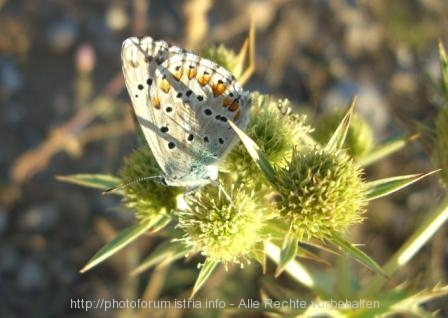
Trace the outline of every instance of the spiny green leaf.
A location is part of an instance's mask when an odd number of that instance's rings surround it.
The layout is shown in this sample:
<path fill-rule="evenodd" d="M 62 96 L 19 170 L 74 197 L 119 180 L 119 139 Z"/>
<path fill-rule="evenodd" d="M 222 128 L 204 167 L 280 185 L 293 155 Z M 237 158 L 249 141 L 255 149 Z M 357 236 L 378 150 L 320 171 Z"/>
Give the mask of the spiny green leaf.
<path fill-rule="evenodd" d="M 316 240 L 313 240 L 302 243 L 305 245 L 308 245 L 321 250 L 327 253 L 332 254 L 337 256 L 341 255 L 340 253 L 329 247 L 322 241 Z"/>
<path fill-rule="evenodd" d="M 414 257 L 421 248 L 431 240 L 437 231 L 445 224 L 448 219 L 448 197 L 445 197 L 443 201 L 440 203 L 435 212 L 429 214 L 428 216 L 413 233 L 402 245 L 386 263 L 383 267 L 385 271 L 388 275 L 392 275 L 396 271 L 404 266 Z M 364 295 L 377 295 L 379 290 L 380 290 L 386 282 L 382 276 L 376 275 L 363 290 L 361 294 Z"/>
<path fill-rule="evenodd" d="M 238 135 L 246 148 L 248 152 L 259 168 L 264 174 L 271 183 L 275 183 L 276 179 L 275 173 L 273 168 L 269 162 L 266 157 L 255 142 L 240 129 L 230 120 L 228 122 Z"/>
<path fill-rule="evenodd" d="M 308 259 L 313 261 L 316 262 L 327 265 L 327 266 L 331 266 L 330 262 L 321 257 L 314 253 L 303 248 L 299 248 L 297 252 L 297 257 L 298 257 L 302 259 Z M 333 251 L 331 249 L 331 252 L 331 253 L 338 254 Z M 326 250 L 330 250 L 330 249 L 327 248 Z"/>
<path fill-rule="evenodd" d="M 441 85 L 443 92 L 445 95 L 445 97 L 448 97 L 448 60 L 445 49 L 443 44 L 440 40 L 438 44 L 439 53 L 439 57 L 441 69 Z"/>
<path fill-rule="evenodd" d="M 417 134 L 401 136 L 378 146 L 369 153 L 363 157 L 356 161 L 361 166 L 365 167 L 378 161 L 390 155 L 403 148 L 410 142 L 414 140 L 420 136 Z"/>
<path fill-rule="evenodd" d="M 156 224 L 160 223 L 161 219 L 168 217 L 166 216 L 162 215 L 157 218 L 151 221 L 145 223 L 137 224 L 133 226 L 129 227 L 122 231 L 113 239 L 100 249 L 88 262 L 79 272 L 84 273 L 105 260 L 116 253 L 123 248 L 132 242 L 140 236 L 148 231 Z"/>
<path fill-rule="evenodd" d="M 275 275 L 278 276 L 283 272 L 285 268 L 288 264 L 291 261 L 296 257 L 298 250 L 298 239 L 292 235 L 288 234 L 285 238 L 283 243 L 282 250 L 281 250 L 279 263 L 278 263 Z"/>
<path fill-rule="evenodd" d="M 349 108 L 346 114 L 343 118 L 325 147 L 326 150 L 331 151 L 337 150 L 341 149 L 344 143 L 350 124 L 351 119 L 354 109 L 356 102 L 356 95 L 352 100 Z"/>
<path fill-rule="evenodd" d="M 206 259 L 204 263 L 202 265 L 199 274 L 197 278 L 191 294 L 189 299 L 192 299 L 198 291 L 211 275 L 219 263 L 218 261 L 217 261 Z"/>
<path fill-rule="evenodd" d="M 315 291 L 316 291 L 316 283 L 317 279 L 301 264 L 295 260 L 291 260 L 287 265 L 286 263 L 285 272 L 287 273 L 295 280 L 305 286 Z M 273 260 L 277 265 L 280 261 L 280 257 L 281 249 L 276 245 L 269 241 L 265 241 L 265 252 L 267 256 Z"/>
<path fill-rule="evenodd" d="M 73 174 L 75 175 L 60 176 L 56 176 L 57 180 L 71 183 L 83 186 L 104 190 L 115 187 L 119 184 L 120 180 L 112 175 L 96 174 Z"/>
<path fill-rule="evenodd" d="M 140 265 L 131 272 L 131 275 L 137 275 L 147 270 L 153 266 L 157 264 L 165 264 L 173 262 L 183 257 L 190 252 L 190 248 L 184 244 L 180 242 L 165 242 L 156 248 L 149 256 L 144 259 Z"/>
<path fill-rule="evenodd" d="M 348 255 L 360 263 L 368 268 L 372 271 L 384 277 L 387 277 L 386 273 L 383 270 L 377 263 L 366 254 L 358 248 L 353 245 L 345 239 L 335 233 L 331 241 L 333 244 L 337 246 Z"/>
<path fill-rule="evenodd" d="M 385 196 L 401 189 L 421 179 L 434 173 L 440 170 L 435 170 L 430 172 L 426 173 L 398 176 L 373 181 L 366 183 L 367 191 L 366 200 L 371 200 L 376 199 L 380 197 Z"/>

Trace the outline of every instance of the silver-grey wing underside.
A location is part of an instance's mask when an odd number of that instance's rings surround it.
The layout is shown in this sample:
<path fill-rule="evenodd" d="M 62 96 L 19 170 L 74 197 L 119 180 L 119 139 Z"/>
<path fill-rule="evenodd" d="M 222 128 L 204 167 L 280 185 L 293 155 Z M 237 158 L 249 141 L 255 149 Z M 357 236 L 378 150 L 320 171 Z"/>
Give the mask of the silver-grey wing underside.
<path fill-rule="evenodd" d="M 165 41 L 153 41 L 150 37 L 139 40 L 133 37 L 125 41 L 122 49 L 123 69 L 128 89 L 136 115 L 149 145 L 161 169 L 168 184 L 191 187 L 209 182 L 216 177 L 217 171 L 216 165 L 237 140 L 235 134 L 227 122 L 228 118 L 244 129 L 247 123 L 247 115 L 250 104 L 248 93 L 244 92 L 227 70 L 210 61 L 176 47 L 170 46 Z"/>

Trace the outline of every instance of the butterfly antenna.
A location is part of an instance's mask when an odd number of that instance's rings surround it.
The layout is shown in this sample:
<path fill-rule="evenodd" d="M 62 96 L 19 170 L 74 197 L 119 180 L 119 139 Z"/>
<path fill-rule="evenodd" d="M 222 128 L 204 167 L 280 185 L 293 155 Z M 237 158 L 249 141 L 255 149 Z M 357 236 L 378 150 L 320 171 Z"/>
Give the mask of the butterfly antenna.
<path fill-rule="evenodd" d="M 126 183 L 118 185 L 118 186 L 110 188 L 102 192 L 103 195 L 109 194 L 111 192 L 119 190 L 131 185 L 137 183 L 147 180 L 161 178 L 158 176 L 148 176 L 144 177 L 141 177 Z"/>

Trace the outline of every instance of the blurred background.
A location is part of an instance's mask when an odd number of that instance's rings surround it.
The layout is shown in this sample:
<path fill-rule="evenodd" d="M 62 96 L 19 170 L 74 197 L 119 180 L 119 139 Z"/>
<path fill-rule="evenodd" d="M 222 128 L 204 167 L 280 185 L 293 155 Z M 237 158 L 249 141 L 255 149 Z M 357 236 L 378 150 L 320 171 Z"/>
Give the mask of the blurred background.
<path fill-rule="evenodd" d="M 197 274 L 196 263 L 179 263 L 167 282 L 165 274 L 129 278 L 128 273 L 156 242 L 141 239 L 101 265 L 82 275 L 78 272 L 94 253 L 120 230 L 134 223 L 132 213 L 118 209 L 120 200 L 113 196 L 102 196 L 100 192 L 58 182 L 54 176 L 78 173 L 116 173 L 124 159 L 137 145 L 130 104 L 121 73 L 120 50 L 122 41 L 132 35 L 148 35 L 196 51 L 206 46 L 221 43 L 237 52 L 247 36 L 252 15 L 256 31 L 255 71 L 245 88 L 288 99 L 312 119 L 334 107 L 347 107 L 353 94 L 358 96 L 358 113 L 371 124 L 377 144 L 396 135 L 416 132 L 419 127 L 433 125 L 438 103 L 435 87 L 440 73 L 437 46 L 438 39 L 448 45 L 448 2 L 440 0 L 364 1 L 337 0 L 312 2 L 285 0 L 218 1 L 206 0 L 178 1 L 142 0 L 88 1 L 0 0 L 0 317 L 36 316 L 129 316 L 135 312 L 128 310 L 104 312 L 96 310 L 86 312 L 70 308 L 70 300 L 133 299 L 148 297 L 186 298 Z M 437 204 L 443 194 L 436 177 L 430 177 L 389 197 L 371 202 L 365 223 L 352 229 L 352 241 L 365 244 L 363 249 L 381 265 L 391 256 Z M 429 288 L 440 282 L 447 283 L 448 252 L 445 226 L 394 279 L 397 283 L 410 279 L 419 288 Z M 256 265 L 241 268 L 220 269 L 201 293 L 211 299 L 232 295 L 234 299 L 257 297 L 257 290 L 264 280 L 273 280 L 272 270 L 264 278 Z M 416 141 L 398 153 L 368 168 L 366 176 L 369 180 L 432 170 L 425 143 Z M 150 317 L 178 317 L 187 315 L 189 310 L 153 311 Z"/>

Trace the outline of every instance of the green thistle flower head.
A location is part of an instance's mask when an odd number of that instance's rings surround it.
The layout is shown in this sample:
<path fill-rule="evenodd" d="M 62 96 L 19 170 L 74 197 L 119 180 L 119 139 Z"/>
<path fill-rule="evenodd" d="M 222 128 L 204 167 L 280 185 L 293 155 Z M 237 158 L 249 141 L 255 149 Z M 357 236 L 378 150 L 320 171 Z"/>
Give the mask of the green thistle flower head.
<path fill-rule="evenodd" d="M 207 186 L 193 196 L 187 198 L 188 207 L 183 211 L 179 212 L 179 222 L 178 227 L 185 232 L 183 240 L 194 251 L 199 251 L 209 259 L 221 262 L 242 264 L 244 260 L 251 258 L 260 244 L 265 238 L 261 232 L 269 216 L 265 208 L 256 204 L 252 194 L 247 193 L 242 187 L 233 187 L 229 193 L 231 200 L 216 186 Z"/>
<path fill-rule="evenodd" d="M 348 130 L 344 145 L 347 150 L 348 154 L 354 158 L 359 158 L 368 153 L 374 147 L 374 135 L 372 130 L 368 123 L 360 116 L 355 113 L 352 116 L 350 126 Z M 346 112 L 337 110 L 324 114 L 318 118 L 317 118 L 313 135 L 319 143 L 324 144 L 328 141 L 344 116 Z"/>
<path fill-rule="evenodd" d="M 354 163 L 350 157 L 340 150 L 331 152 L 327 150 L 318 148 L 303 152 L 294 151 L 291 159 L 287 166 L 278 169 L 278 178 L 275 187 L 280 195 L 279 204 L 281 214 L 289 219 L 291 223 L 291 233 L 300 241 L 316 238 L 322 240 L 331 239 L 333 233 L 340 233 L 344 234 L 349 226 L 362 220 L 362 215 L 365 211 L 366 202 L 365 197 L 365 187 L 361 176 L 362 172 Z"/>
<path fill-rule="evenodd" d="M 150 179 L 139 182 L 132 182 L 143 177 L 160 176 L 161 172 L 148 146 L 143 146 L 142 148 L 135 151 L 125 159 L 124 164 L 119 173 L 120 178 L 124 184 L 130 182 L 129 185 L 123 188 L 124 193 L 123 202 L 125 206 L 135 212 L 137 219 L 142 222 L 153 218 L 161 213 L 165 213 L 176 208 L 177 202 L 177 196 L 182 192 L 180 188 L 168 187 L 161 184 L 154 180 Z"/>
<path fill-rule="evenodd" d="M 445 187 L 448 187 L 448 107 L 443 107 L 440 111 L 436 120 L 435 134 L 434 146 L 432 154 L 432 159 L 434 163 L 437 167 L 441 168 L 440 174 L 441 182 Z"/>
<path fill-rule="evenodd" d="M 305 136 L 310 131 L 310 127 L 305 124 L 306 116 L 294 116 L 288 113 L 289 107 L 287 100 L 276 100 L 267 95 L 263 95 L 258 93 L 251 94 L 252 106 L 249 116 L 249 124 L 245 131 L 248 136 L 255 141 L 270 162 L 279 165 L 283 163 L 285 159 L 290 157 L 292 152 L 293 146 L 301 141 L 301 136 Z M 237 147 L 231 152 L 225 163 L 225 167 L 231 171 L 237 171 L 248 181 L 259 183 L 260 180 L 265 181 L 243 144 L 239 143 Z"/>

